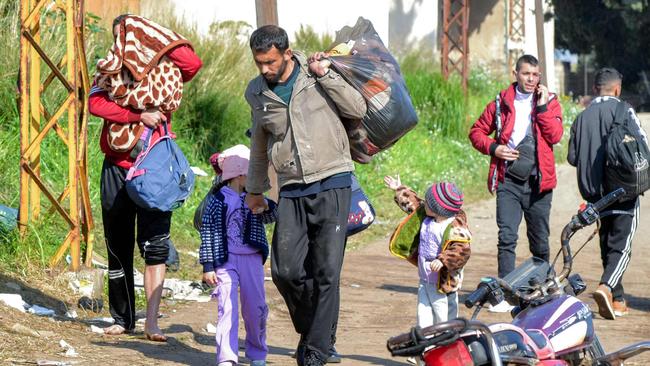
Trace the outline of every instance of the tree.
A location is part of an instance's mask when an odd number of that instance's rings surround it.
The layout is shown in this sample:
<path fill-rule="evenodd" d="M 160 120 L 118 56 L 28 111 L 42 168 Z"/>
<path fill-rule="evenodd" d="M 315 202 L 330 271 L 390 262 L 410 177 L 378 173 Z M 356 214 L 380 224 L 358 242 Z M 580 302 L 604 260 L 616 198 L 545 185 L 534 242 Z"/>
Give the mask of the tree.
<path fill-rule="evenodd" d="M 641 71 L 650 69 L 650 10 L 647 0 L 552 0 L 555 10 L 555 38 L 557 48 L 564 48 L 576 53 L 585 54 L 594 53 L 596 63 L 598 67 L 611 66 L 619 70 L 624 76 L 624 82 L 627 87 L 633 86 L 639 79 Z"/>

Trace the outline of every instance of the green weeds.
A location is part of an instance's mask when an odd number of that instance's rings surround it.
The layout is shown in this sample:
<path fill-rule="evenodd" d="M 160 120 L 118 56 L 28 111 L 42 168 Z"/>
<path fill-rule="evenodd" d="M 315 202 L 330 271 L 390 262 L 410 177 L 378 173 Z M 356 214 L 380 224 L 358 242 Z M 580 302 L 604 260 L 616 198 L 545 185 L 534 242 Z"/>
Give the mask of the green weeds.
<path fill-rule="evenodd" d="M 392 192 L 383 186 L 383 176 L 400 174 L 402 181 L 421 193 L 434 181 L 446 180 L 455 181 L 465 193 L 467 203 L 487 196 L 485 186 L 489 158 L 475 151 L 466 139 L 469 127 L 496 93 L 507 84 L 507 80 L 478 68 L 473 69 L 469 82 L 469 95 L 465 97 L 457 80 L 444 81 L 439 72 L 439 63 L 426 53 L 415 51 L 403 55 L 399 60 L 421 122 L 389 150 L 381 153 L 368 165 L 357 165 L 357 176 L 376 207 L 378 220 L 368 231 L 352 237 L 350 247 L 389 235 L 402 214 L 392 201 Z M 171 12 L 153 18 L 190 39 L 196 52 L 203 60 L 203 67 L 195 79 L 186 85 L 181 108 L 174 115 L 174 130 L 178 136 L 178 142 L 192 164 L 213 175 L 208 159 L 211 154 L 238 143 L 250 144 L 244 134 L 250 123 L 250 111 L 243 97 L 247 83 L 258 74 L 248 47 L 248 37 L 253 28 L 242 22 L 215 23 L 206 37 L 200 38 L 195 28 L 173 18 Z M 18 74 L 18 1 L 0 0 L 0 63 L 0 156 L 0 203 L 14 207 L 19 205 L 19 129 L 16 86 Z M 67 228 L 56 213 L 49 213 L 50 203 L 42 196 L 41 220 L 31 224 L 23 241 L 14 233 L 0 238 L 0 269 L 19 271 L 29 264 L 45 267 L 65 236 Z M 192 224 L 194 210 L 211 185 L 211 177 L 198 177 L 195 192 L 184 206 L 173 213 L 172 236 L 181 256 L 181 271 L 173 276 L 197 279 L 201 272 L 195 258 L 187 253 L 196 251 L 200 242 Z M 95 221 L 95 247 L 97 252 L 105 257 L 99 193 L 99 180 L 103 156 L 98 145 L 102 121 L 93 117 L 89 121 L 88 139 L 89 183 Z M 48 184 L 60 192 L 67 180 L 67 156 L 61 142 L 53 134 L 43 142 L 41 168 Z M 91 76 L 96 61 L 104 56 L 112 41 L 111 32 L 99 26 L 96 17 L 90 16 L 87 29 L 86 52 Z M 331 35 L 318 35 L 309 27 L 304 27 L 296 35 L 293 47 L 307 53 L 328 48 L 333 39 Z M 59 20 L 53 14 L 44 37 L 50 37 L 52 45 L 61 44 L 60 33 L 56 32 Z M 44 96 L 44 104 L 48 110 L 60 101 L 62 91 L 55 87 Z M 565 101 L 565 127 L 572 122 L 577 110 Z M 564 143 L 557 150 L 557 158 L 560 163 L 566 155 Z M 55 55 L 63 51 L 55 47 L 48 51 Z M 142 269 L 142 261 L 137 257 L 136 265 Z"/>

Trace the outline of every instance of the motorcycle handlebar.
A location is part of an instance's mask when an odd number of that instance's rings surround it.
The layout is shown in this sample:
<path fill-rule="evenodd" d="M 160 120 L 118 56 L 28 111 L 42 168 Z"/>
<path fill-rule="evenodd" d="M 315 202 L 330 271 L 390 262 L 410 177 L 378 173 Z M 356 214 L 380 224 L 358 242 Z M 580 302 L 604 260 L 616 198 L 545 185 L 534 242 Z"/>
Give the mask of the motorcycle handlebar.
<path fill-rule="evenodd" d="M 387 342 L 387 347 L 392 356 L 410 356 L 421 355 L 425 348 L 434 345 L 427 342 L 428 338 L 446 331 L 455 331 L 461 333 L 470 330 L 475 330 L 486 336 L 487 345 L 494 345 L 495 343 L 492 333 L 487 325 L 481 322 L 473 320 L 468 320 L 460 318 L 437 324 L 416 331 L 415 327 L 411 332 L 403 334 L 390 338 Z M 491 365 L 498 365 L 499 356 L 495 347 L 489 346 L 487 350 L 489 358 L 492 362 Z M 414 339 L 414 336 L 419 337 L 421 336 L 426 339 Z"/>
<path fill-rule="evenodd" d="M 596 221 L 599 217 L 600 212 L 619 199 L 626 191 L 622 188 L 618 188 L 605 196 L 596 202 L 579 211 L 564 228 L 561 235 L 561 240 L 563 259 L 563 268 L 561 272 L 558 276 L 559 281 L 563 280 L 570 274 L 572 266 L 572 259 L 571 248 L 569 243 L 571 238 L 576 232 L 584 227 L 589 225 Z"/>
<path fill-rule="evenodd" d="M 595 209 L 599 212 L 600 212 L 607 207 L 616 201 L 621 196 L 626 192 L 623 188 L 619 188 L 611 192 L 601 199 L 595 203 L 593 205 Z"/>
<path fill-rule="evenodd" d="M 600 212 L 609 206 L 625 193 L 624 188 L 618 188 L 605 196 L 595 203 L 589 205 L 574 215 L 569 223 L 564 228 L 561 235 L 561 246 L 563 257 L 563 269 L 557 277 L 557 283 L 563 280 L 571 273 L 573 257 L 571 253 L 570 240 L 573 235 L 579 230 L 595 222 L 599 217 Z M 506 291 L 513 294 L 517 297 L 524 301 L 530 301 L 541 295 L 543 291 L 538 289 L 529 294 L 523 293 L 518 290 L 513 289 L 511 285 L 500 278 L 494 278 L 500 287 Z M 489 291 L 489 287 L 480 285 L 477 289 L 469 295 L 464 304 L 470 308 L 485 298 Z"/>
<path fill-rule="evenodd" d="M 483 284 L 480 284 L 477 289 L 472 292 L 468 296 L 465 300 L 464 303 L 467 308 L 470 308 L 479 303 L 487 296 L 490 291 L 489 287 Z"/>

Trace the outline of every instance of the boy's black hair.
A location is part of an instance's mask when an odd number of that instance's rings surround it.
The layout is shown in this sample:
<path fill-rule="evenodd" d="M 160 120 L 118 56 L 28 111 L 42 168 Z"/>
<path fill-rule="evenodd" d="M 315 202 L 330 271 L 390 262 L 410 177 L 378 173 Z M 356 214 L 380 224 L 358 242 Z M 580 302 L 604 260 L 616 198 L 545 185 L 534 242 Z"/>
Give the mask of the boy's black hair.
<path fill-rule="evenodd" d="M 250 47 L 253 52 L 267 52 L 274 47 L 281 52 L 283 52 L 289 48 L 289 42 L 287 34 L 285 30 L 275 25 L 266 25 L 259 28 L 253 32 L 250 38 Z"/>
<path fill-rule="evenodd" d="M 526 54 L 518 58 L 516 64 L 515 71 L 519 71 L 524 63 L 530 64 L 532 66 L 538 66 L 539 62 L 537 58 L 531 55 L 527 54 Z"/>
<path fill-rule="evenodd" d="M 610 86 L 614 84 L 621 83 L 623 78 L 621 73 L 614 68 L 610 67 L 605 67 L 598 70 L 595 75 L 594 80 L 594 86 L 598 89 L 605 87 Z"/>

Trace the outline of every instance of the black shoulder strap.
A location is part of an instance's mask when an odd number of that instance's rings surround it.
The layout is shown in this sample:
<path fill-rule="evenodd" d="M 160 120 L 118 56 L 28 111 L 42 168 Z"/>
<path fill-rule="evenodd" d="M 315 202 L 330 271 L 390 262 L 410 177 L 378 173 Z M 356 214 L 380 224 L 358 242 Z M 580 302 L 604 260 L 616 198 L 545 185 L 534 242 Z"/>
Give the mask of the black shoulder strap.
<path fill-rule="evenodd" d="M 500 94 L 498 93 L 495 99 L 495 105 L 496 109 L 495 114 L 495 123 L 496 125 L 495 140 L 498 145 L 500 138 L 502 130 L 501 110 L 500 99 Z M 496 190 L 497 184 L 498 169 L 494 173 L 490 185 L 490 192 L 494 192 Z M 497 160 L 497 168 L 498 168 L 499 160 Z"/>
<path fill-rule="evenodd" d="M 628 110 L 627 103 L 622 101 L 619 101 L 616 107 L 613 124 L 612 126 L 617 125 L 625 125 L 628 118 Z"/>
<path fill-rule="evenodd" d="M 495 140 L 498 144 L 501 135 L 502 129 L 501 110 L 500 99 L 500 95 L 499 92 L 496 96 L 495 101 L 495 105 L 496 109 L 495 114 L 496 122 L 495 120 L 496 125 L 496 129 Z"/>

